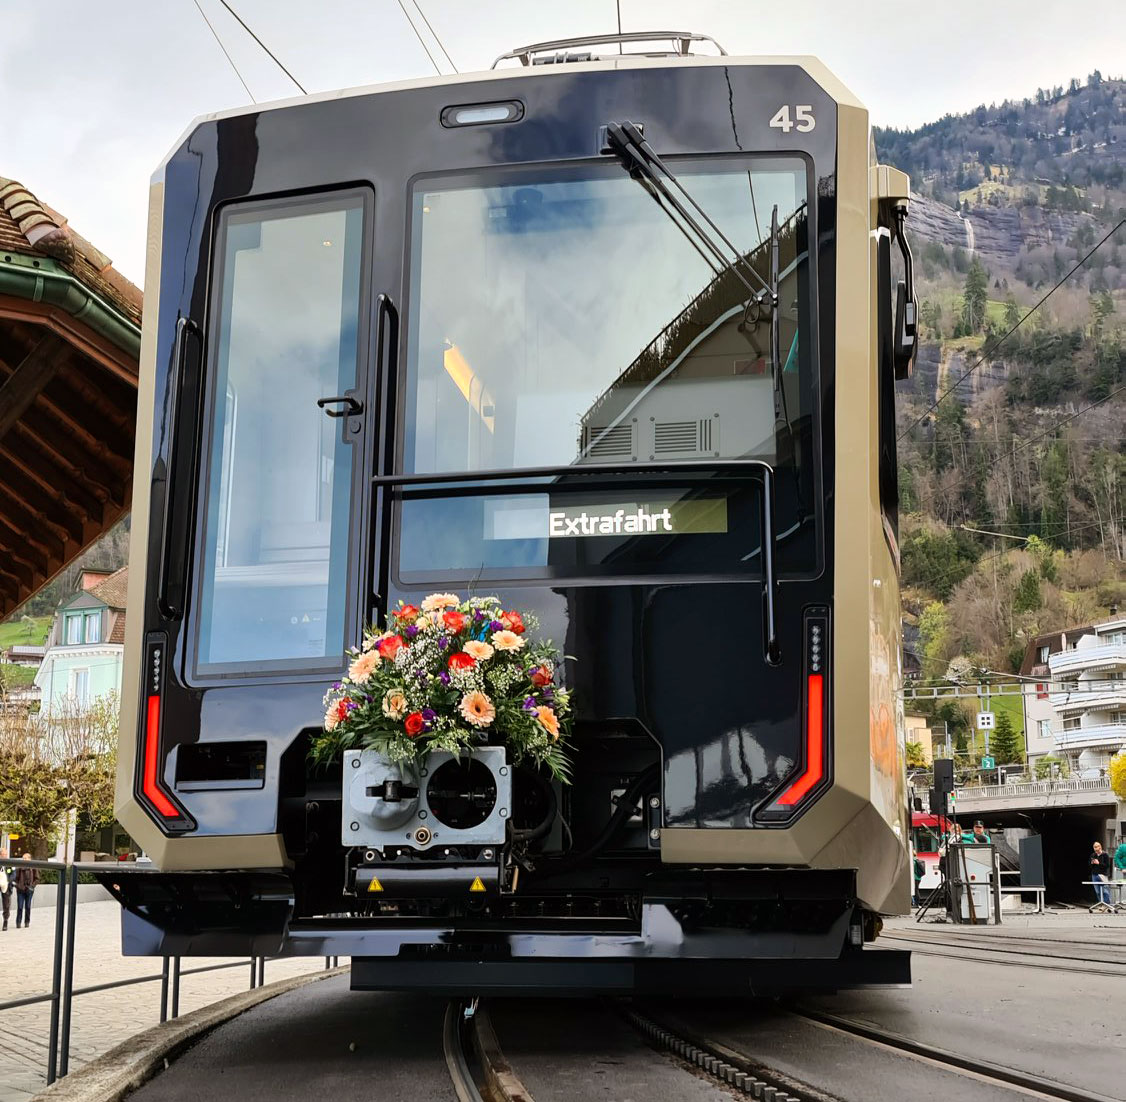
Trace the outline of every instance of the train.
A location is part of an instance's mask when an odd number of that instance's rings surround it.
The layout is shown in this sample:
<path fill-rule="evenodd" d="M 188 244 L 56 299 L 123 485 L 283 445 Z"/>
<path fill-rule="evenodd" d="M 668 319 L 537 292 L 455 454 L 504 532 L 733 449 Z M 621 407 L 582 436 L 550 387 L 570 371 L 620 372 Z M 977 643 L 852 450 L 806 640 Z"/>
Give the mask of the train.
<path fill-rule="evenodd" d="M 910 982 L 910 954 L 875 944 L 885 915 L 908 912 L 911 888 L 900 674 L 895 382 L 909 372 L 917 344 L 906 174 L 876 163 L 866 108 L 813 57 L 732 57 L 706 35 L 675 31 L 564 39 L 511 50 L 490 71 L 413 80 L 224 111 L 196 120 L 152 177 L 116 815 L 153 861 L 147 870 L 101 877 L 122 904 L 123 951 L 139 955 L 350 956 L 353 987 L 464 993 L 660 991 L 766 993 Z M 363 745 L 327 762 L 311 752 L 326 727 L 324 706 L 375 625 L 444 591 L 525 611 L 562 653 L 555 686 L 572 701 L 570 777 L 514 760 L 502 740 L 405 764 Z"/>

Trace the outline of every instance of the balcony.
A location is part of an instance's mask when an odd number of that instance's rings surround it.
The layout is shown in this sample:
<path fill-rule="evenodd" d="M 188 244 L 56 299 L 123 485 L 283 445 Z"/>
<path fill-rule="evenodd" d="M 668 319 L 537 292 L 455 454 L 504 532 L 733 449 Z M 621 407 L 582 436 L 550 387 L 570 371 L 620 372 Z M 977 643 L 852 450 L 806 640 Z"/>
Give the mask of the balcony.
<path fill-rule="evenodd" d="M 1126 644 L 1108 644 L 1099 646 L 1083 647 L 1065 651 L 1049 656 L 1049 668 L 1054 679 L 1069 676 L 1074 677 L 1083 672 L 1112 670 L 1118 668 L 1126 669 Z"/>
<path fill-rule="evenodd" d="M 1094 684 L 1089 688 L 1085 688 L 1085 683 L 1081 681 L 1076 689 L 1050 694 L 1049 701 L 1053 709 L 1062 715 L 1075 715 L 1093 711 L 1126 711 L 1126 682 L 1114 683 L 1103 682 Z"/>
<path fill-rule="evenodd" d="M 1099 750 L 1105 749 L 1113 752 L 1126 745 L 1126 723 L 1109 723 L 1052 732 L 1058 751 L 1071 751 L 1088 749 Z"/>

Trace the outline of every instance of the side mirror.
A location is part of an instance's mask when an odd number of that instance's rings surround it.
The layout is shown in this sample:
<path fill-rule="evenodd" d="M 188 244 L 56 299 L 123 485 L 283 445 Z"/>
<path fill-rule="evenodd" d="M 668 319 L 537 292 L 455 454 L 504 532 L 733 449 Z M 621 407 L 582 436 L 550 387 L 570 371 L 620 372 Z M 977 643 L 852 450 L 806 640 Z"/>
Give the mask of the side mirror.
<path fill-rule="evenodd" d="M 900 281 L 897 286 L 893 356 L 894 375 L 898 381 L 909 377 L 917 349 L 918 340 L 917 307 L 913 283 L 913 257 L 905 236 L 906 204 L 901 204 L 896 211 L 896 236 L 903 256 L 905 279 Z"/>

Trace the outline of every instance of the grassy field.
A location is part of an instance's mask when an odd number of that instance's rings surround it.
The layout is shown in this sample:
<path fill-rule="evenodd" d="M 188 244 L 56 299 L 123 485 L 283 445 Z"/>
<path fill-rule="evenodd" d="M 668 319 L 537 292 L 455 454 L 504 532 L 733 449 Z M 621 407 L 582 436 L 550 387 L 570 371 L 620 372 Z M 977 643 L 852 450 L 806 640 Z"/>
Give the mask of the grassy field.
<path fill-rule="evenodd" d="M 34 680 L 36 668 L 7 663 L 0 663 L 0 680 L 7 689 L 21 688 L 31 685 Z"/>
<path fill-rule="evenodd" d="M 30 623 L 25 623 L 18 620 L 0 623 L 0 650 L 5 650 L 12 645 L 42 645 L 46 640 L 52 620 L 51 616 L 32 617 Z"/>

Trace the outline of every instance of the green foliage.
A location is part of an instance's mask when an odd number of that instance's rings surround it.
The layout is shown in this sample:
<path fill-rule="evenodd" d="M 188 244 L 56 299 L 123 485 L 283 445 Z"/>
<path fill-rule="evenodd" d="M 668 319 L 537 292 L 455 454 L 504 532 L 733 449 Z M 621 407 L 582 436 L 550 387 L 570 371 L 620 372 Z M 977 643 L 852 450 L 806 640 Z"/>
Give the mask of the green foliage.
<path fill-rule="evenodd" d="M 1012 602 L 1013 613 L 1021 613 L 1035 611 L 1041 608 L 1043 603 L 1040 586 L 1040 578 L 1038 570 L 1028 570 L 1023 573 L 1017 585 Z"/>
<path fill-rule="evenodd" d="M 1023 746 L 1021 738 L 1014 729 L 1008 713 L 1001 710 L 997 715 L 996 726 L 990 737 L 990 749 L 998 765 L 1017 763 L 1023 758 Z"/>
<path fill-rule="evenodd" d="M 944 600 L 949 598 L 956 585 L 970 573 L 979 555 L 979 551 L 970 534 L 959 529 L 947 529 L 921 523 L 904 526 L 905 534 L 901 544 L 901 564 L 903 585 L 918 587 Z"/>
<path fill-rule="evenodd" d="M 913 769 L 919 769 L 926 768 L 928 764 L 922 744 L 917 742 L 906 742 L 905 747 L 906 767 Z"/>
<path fill-rule="evenodd" d="M 919 630 L 922 652 L 924 671 L 928 676 L 935 676 L 946 670 L 946 650 L 949 644 L 949 616 L 946 608 L 941 602 L 933 601 L 925 607 L 919 619 Z"/>
<path fill-rule="evenodd" d="M 975 255 L 969 267 L 963 288 L 962 326 L 965 334 L 975 334 L 981 332 L 985 324 L 988 293 L 988 274 Z"/>
<path fill-rule="evenodd" d="M 1066 760 L 1051 753 L 1036 760 L 1034 768 L 1036 780 L 1051 779 L 1054 775 L 1064 780 L 1070 776 L 1070 768 Z"/>

